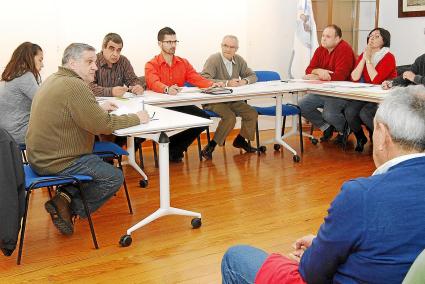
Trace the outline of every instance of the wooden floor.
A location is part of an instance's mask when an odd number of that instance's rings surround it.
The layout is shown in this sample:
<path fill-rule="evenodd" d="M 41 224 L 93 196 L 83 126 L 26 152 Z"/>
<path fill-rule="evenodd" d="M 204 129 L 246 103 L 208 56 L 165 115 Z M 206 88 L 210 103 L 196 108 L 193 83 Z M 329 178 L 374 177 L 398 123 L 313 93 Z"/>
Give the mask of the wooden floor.
<path fill-rule="evenodd" d="M 126 167 L 125 173 L 133 203 L 134 215 L 129 214 L 124 196 L 121 192 L 93 215 L 94 223 L 100 247 L 99 251 L 93 248 L 87 221 L 77 219 L 74 236 L 68 237 L 60 235 L 53 225 L 43 206 L 48 197 L 45 191 L 35 192 L 31 200 L 22 265 L 16 266 L 16 252 L 10 257 L 0 256 L 0 283 L 30 282 L 34 283 L 57 282 L 90 283 L 221 283 L 220 264 L 222 256 L 229 246 L 237 244 L 250 244 L 272 252 L 289 253 L 294 240 L 303 235 L 316 232 L 322 222 L 329 204 L 338 192 L 342 183 L 351 178 L 370 175 L 374 169 L 370 143 L 366 145 L 364 154 L 353 152 L 353 143 L 351 139 L 346 153 L 331 142 L 313 145 L 305 138 L 305 150 L 300 163 L 294 163 L 290 152 L 274 152 L 270 144 L 266 154 L 259 156 L 255 154 L 243 154 L 231 146 L 232 136 L 225 147 L 216 149 L 213 160 L 200 162 L 198 158 L 196 144 L 191 147 L 183 163 L 170 165 L 172 206 L 202 212 L 202 228 L 191 230 L 190 217 L 170 216 L 162 218 L 133 233 L 133 244 L 126 248 L 119 247 L 118 241 L 130 226 L 156 210 L 159 204 L 158 169 L 154 168 L 152 152 L 144 151 L 146 171 L 150 179 L 148 188 L 144 189 L 138 187 L 139 176 L 132 168 Z M 297 138 L 290 138 L 289 143 L 299 150 Z M 272 132 L 265 132 L 261 135 L 263 140 L 271 136 Z"/>

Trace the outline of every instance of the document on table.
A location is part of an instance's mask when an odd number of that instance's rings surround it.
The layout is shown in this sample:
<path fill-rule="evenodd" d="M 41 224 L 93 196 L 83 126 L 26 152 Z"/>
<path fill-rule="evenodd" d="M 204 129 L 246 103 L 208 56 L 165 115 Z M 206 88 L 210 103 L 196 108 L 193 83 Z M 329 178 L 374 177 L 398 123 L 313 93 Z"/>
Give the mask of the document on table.
<path fill-rule="evenodd" d="M 181 87 L 179 93 L 198 93 L 202 91 L 199 88 L 195 87 Z"/>
<path fill-rule="evenodd" d="M 123 98 L 132 98 L 136 97 L 136 95 L 132 93 L 128 92 L 125 92 L 122 97 Z"/>
<path fill-rule="evenodd" d="M 142 110 L 142 105 L 134 104 L 121 104 L 123 105 L 118 105 L 118 109 L 111 111 L 111 114 L 120 115 L 132 113 L 135 113 Z"/>
<path fill-rule="evenodd" d="M 297 79 L 291 79 L 287 81 L 289 82 L 287 83 L 301 83 L 318 84 L 322 84 L 326 82 L 326 81 L 317 80 L 313 80 Z"/>
<path fill-rule="evenodd" d="M 344 88 L 363 88 L 376 87 L 377 85 L 372 84 L 355 82 L 345 81 L 332 81 L 330 82 L 326 82 L 322 84 L 325 87 L 333 88 L 337 87 Z"/>

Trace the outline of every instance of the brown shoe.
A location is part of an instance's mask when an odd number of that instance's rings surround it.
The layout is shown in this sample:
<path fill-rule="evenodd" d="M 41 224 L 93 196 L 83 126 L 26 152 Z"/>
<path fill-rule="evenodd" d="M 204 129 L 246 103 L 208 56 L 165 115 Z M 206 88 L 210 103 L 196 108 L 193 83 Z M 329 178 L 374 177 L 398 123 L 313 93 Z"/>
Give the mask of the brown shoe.
<path fill-rule="evenodd" d="M 45 203 L 45 208 L 48 213 L 50 213 L 53 223 L 62 234 L 67 235 L 72 235 L 74 231 L 73 223 L 72 218 L 72 212 L 70 204 L 70 198 L 63 193 L 59 191 L 53 198 Z"/>

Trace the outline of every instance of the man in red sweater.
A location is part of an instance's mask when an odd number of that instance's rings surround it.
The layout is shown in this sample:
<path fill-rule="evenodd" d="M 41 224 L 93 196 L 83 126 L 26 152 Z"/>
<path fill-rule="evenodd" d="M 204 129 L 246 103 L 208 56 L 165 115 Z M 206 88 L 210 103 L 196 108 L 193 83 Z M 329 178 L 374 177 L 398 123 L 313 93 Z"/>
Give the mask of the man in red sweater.
<path fill-rule="evenodd" d="M 306 70 L 306 74 L 303 79 L 311 80 L 334 81 L 349 81 L 351 72 L 353 70 L 355 61 L 355 55 L 350 45 L 342 39 L 342 31 L 337 25 L 329 25 L 324 29 L 321 39 L 321 46 L 317 48 L 309 65 Z M 323 131 L 323 135 L 320 141 L 326 141 L 330 139 L 335 129 L 342 134 L 344 129 L 345 119 L 342 112 L 348 101 L 342 99 L 322 96 L 314 94 L 307 94 L 299 103 L 303 116 L 312 123 L 315 127 L 319 128 Z M 318 108 L 323 108 L 323 112 L 319 112 Z"/>
<path fill-rule="evenodd" d="M 178 94 L 182 86 L 187 82 L 199 88 L 205 88 L 213 86 L 224 86 L 223 82 L 215 83 L 205 78 L 198 74 L 189 62 L 185 59 L 174 55 L 178 41 L 174 30 L 166 26 L 158 32 L 158 45 L 162 52 L 145 64 L 145 76 L 147 88 L 159 93 L 163 93 L 174 96 Z M 188 147 L 205 128 L 203 127 L 188 129 L 170 137 L 170 161 L 175 162 L 181 162 L 184 154 L 183 153 Z M 209 116 L 201 109 L 193 105 L 184 106 L 169 108 L 173 110 L 210 119 Z"/>

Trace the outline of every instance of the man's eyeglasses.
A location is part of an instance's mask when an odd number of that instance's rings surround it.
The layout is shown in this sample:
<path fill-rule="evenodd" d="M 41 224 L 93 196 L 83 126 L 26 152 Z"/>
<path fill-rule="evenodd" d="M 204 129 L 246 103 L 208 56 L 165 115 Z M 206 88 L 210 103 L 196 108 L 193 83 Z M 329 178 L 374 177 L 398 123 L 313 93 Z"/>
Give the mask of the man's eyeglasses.
<path fill-rule="evenodd" d="M 165 43 L 169 45 L 176 44 L 176 45 L 180 42 L 177 40 L 173 41 L 162 41 L 162 43 Z"/>
<path fill-rule="evenodd" d="M 224 48 L 233 49 L 237 49 L 237 46 L 231 46 L 224 44 L 222 44 L 223 49 Z"/>

